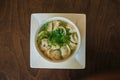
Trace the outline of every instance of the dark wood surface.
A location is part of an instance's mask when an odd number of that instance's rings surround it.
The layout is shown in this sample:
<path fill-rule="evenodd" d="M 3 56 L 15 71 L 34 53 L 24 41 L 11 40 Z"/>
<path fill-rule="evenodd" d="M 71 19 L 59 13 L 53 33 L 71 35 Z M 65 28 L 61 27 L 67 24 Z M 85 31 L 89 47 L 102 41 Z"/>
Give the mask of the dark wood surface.
<path fill-rule="evenodd" d="M 120 80 L 120 0 L 0 0 L 0 80 Z M 82 70 L 60 70 L 38 69 L 34 69 L 30 68 L 30 19 L 31 13 L 54 13 L 85 13 L 87 18 L 86 24 L 87 29 L 86 52 L 86 69 Z"/>

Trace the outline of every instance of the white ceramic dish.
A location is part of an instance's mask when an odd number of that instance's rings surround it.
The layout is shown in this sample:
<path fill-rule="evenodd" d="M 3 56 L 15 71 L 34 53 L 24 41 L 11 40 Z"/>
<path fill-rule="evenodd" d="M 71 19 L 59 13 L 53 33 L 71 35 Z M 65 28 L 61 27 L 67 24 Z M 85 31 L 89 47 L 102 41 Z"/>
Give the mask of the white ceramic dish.
<path fill-rule="evenodd" d="M 84 69 L 85 67 L 85 31 L 86 33 L 85 27 L 86 29 L 85 22 L 85 15 L 83 14 L 61 14 L 55 13 L 57 14 L 53 13 L 55 14 L 50 13 L 52 14 L 48 13 L 50 14 L 40 13 L 42 14 L 38 13 L 40 14 L 32 14 L 31 17 L 31 24 L 30 39 L 30 66 L 33 68 L 50 68 L 57 69 L 55 68 L 60 69 Z M 79 44 L 78 48 L 73 56 L 72 56 L 67 60 L 64 61 L 60 63 L 54 63 L 47 60 L 40 55 L 39 54 L 39 53 L 36 48 L 35 43 L 35 38 L 36 34 L 40 28 L 41 25 L 49 21 L 51 21 L 52 20 L 62 20 L 67 22 L 73 25 L 74 25 L 75 29 L 76 29 L 78 34 L 79 34 Z M 81 35 L 80 37 L 79 30 L 81 34 Z M 81 37 L 81 41 L 80 39 Z"/>

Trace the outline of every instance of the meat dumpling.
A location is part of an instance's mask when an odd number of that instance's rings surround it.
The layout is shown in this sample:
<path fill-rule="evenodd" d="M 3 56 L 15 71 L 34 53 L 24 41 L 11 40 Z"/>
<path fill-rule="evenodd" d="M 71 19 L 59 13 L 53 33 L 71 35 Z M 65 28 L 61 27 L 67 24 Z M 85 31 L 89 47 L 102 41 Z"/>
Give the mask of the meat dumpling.
<path fill-rule="evenodd" d="M 56 50 L 58 49 L 54 50 L 51 50 L 49 53 L 48 57 L 52 59 L 53 60 L 60 60 L 61 58 L 61 54 L 60 50 Z"/>
<path fill-rule="evenodd" d="M 43 51 L 47 50 L 51 47 L 48 46 L 49 42 L 49 40 L 47 39 L 42 39 L 41 42 L 40 49 Z"/>
<path fill-rule="evenodd" d="M 63 46 L 60 48 L 62 57 L 65 58 L 69 57 L 71 53 L 71 51 L 68 45 L 64 45 L 66 46 Z"/>
<path fill-rule="evenodd" d="M 49 22 L 48 24 L 47 31 L 52 31 L 53 27 L 52 22 Z"/>
<path fill-rule="evenodd" d="M 69 24 L 67 24 L 66 28 L 69 29 L 70 34 L 71 33 L 75 32 L 75 30 L 73 26 Z"/>
<path fill-rule="evenodd" d="M 52 49 L 49 49 L 44 52 L 48 57 L 49 57 L 51 50 Z"/>
<path fill-rule="evenodd" d="M 60 47 L 57 43 L 56 45 L 53 45 L 52 44 L 51 49 L 55 50 L 56 49 L 60 49 Z"/>
<path fill-rule="evenodd" d="M 56 20 L 54 21 L 53 22 L 53 27 L 54 25 L 53 30 L 56 30 L 59 25 L 60 25 L 60 21 Z"/>
<path fill-rule="evenodd" d="M 78 38 L 77 33 L 72 33 L 70 36 L 70 40 L 74 43 L 78 43 Z"/>
<path fill-rule="evenodd" d="M 75 50 L 77 46 L 77 44 L 71 42 L 70 41 L 69 46 L 71 50 Z"/>
<path fill-rule="evenodd" d="M 60 26 L 56 29 L 64 30 L 63 31 L 66 35 L 66 29 L 64 27 Z"/>
<path fill-rule="evenodd" d="M 38 35 L 38 37 L 42 35 L 45 31 L 41 31 Z"/>

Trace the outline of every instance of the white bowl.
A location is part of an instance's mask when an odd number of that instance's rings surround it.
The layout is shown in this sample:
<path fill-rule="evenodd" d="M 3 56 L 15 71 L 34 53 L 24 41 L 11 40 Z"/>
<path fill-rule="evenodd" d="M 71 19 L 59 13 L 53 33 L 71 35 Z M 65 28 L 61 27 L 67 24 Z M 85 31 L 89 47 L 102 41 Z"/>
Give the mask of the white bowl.
<path fill-rule="evenodd" d="M 42 26 L 43 25 L 48 22 L 56 20 L 59 20 L 64 21 L 72 25 L 75 29 L 77 33 L 78 37 L 78 44 L 77 48 L 72 55 L 68 58 L 63 60 L 57 61 L 56 60 L 55 63 L 59 62 L 63 62 L 68 60 L 73 56 L 74 58 L 74 56 L 78 51 L 78 50 L 80 47 L 81 40 L 80 33 L 78 28 L 73 22 L 66 18 L 62 17 L 53 17 L 51 18 L 50 18 L 42 22 L 42 23 L 36 32 L 35 37 L 35 45 L 37 50 L 41 57 L 43 57 L 44 60 L 48 62 L 53 62 L 55 61 L 50 60 L 44 56 L 40 50 L 38 49 L 37 42 L 36 44 L 37 35 Z"/>

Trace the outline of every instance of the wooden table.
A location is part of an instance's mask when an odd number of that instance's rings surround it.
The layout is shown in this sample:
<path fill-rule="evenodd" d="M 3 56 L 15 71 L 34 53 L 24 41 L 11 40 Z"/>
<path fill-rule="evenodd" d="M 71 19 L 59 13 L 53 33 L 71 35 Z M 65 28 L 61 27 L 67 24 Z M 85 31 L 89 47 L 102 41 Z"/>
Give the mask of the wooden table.
<path fill-rule="evenodd" d="M 0 80 L 104 80 L 120 80 L 120 27 L 120 0 L 0 0 Z M 34 69 L 30 68 L 30 19 L 31 13 L 54 13 L 85 13 L 87 18 L 87 26 L 86 55 L 86 69 L 82 70 L 60 70 L 38 69 Z"/>

